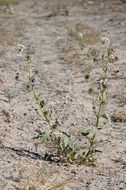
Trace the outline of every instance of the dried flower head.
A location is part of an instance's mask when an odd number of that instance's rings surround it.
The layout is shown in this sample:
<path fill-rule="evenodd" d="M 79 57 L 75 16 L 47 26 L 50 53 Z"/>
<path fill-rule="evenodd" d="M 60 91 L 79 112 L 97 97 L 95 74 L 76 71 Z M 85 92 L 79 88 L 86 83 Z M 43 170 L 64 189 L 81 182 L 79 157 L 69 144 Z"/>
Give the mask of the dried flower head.
<path fill-rule="evenodd" d="M 91 94 L 95 91 L 94 90 L 93 88 L 89 88 L 88 93 Z"/>
<path fill-rule="evenodd" d="M 36 69 L 34 72 L 36 76 L 39 72 L 40 71 Z"/>
<path fill-rule="evenodd" d="M 90 74 L 86 74 L 85 76 L 85 80 L 86 78 L 87 80 L 90 78 Z"/>
<path fill-rule="evenodd" d="M 18 81 L 19 79 L 19 73 L 16 73 L 15 79 Z"/>
<path fill-rule="evenodd" d="M 31 56 L 27 54 L 26 57 L 26 61 L 29 61 L 27 62 L 31 61 Z"/>

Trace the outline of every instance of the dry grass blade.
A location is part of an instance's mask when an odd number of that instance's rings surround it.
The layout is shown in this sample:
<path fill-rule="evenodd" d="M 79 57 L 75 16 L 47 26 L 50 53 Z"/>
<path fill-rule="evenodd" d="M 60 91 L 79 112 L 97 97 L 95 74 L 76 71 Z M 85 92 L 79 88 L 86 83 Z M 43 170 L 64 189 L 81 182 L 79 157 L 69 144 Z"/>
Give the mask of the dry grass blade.
<path fill-rule="evenodd" d="M 74 174 L 69 177 L 65 177 L 63 180 L 62 173 L 58 170 L 54 168 L 55 169 L 48 168 L 48 165 L 42 165 L 44 164 L 37 165 L 37 161 L 36 164 L 32 167 L 34 168 L 29 168 L 19 165 L 18 167 L 22 174 L 22 178 L 18 187 L 15 188 L 18 190 L 63 190 L 65 186 L 75 175 L 76 174 Z M 28 182 L 25 182 L 26 180 Z M 24 180 L 25 178 L 25 181 Z"/>
<path fill-rule="evenodd" d="M 47 190 L 59 190 L 57 189 L 62 188 L 63 189 L 68 182 L 74 177 L 74 175 L 70 177 L 61 182 L 60 182 L 54 186 L 50 188 L 45 189 Z"/>

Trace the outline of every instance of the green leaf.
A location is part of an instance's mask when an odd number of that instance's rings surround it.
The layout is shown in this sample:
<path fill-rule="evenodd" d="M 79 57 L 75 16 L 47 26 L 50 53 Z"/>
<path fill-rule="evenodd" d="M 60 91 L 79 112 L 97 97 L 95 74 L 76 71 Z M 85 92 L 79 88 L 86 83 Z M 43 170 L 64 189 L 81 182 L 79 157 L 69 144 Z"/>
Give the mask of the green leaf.
<path fill-rule="evenodd" d="M 95 152 L 97 152 L 101 153 L 103 151 L 96 149 L 95 148 Z"/>
<path fill-rule="evenodd" d="M 43 115 L 46 116 L 48 115 L 49 111 L 47 110 L 43 112 Z"/>
<path fill-rule="evenodd" d="M 72 154 L 73 150 L 72 148 L 68 146 L 65 150 L 65 154 L 68 155 L 68 154 Z"/>
<path fill-rule="evenodd" d="M 71 155 L 71 160 L 74 160 L 75 158 L 76 152 L 74 150 Z"/>
<path fill-rule="evenodd" d="M 64 132 L 63 133 L 63 137 L 62 138 L 65 149 L 69 144 L 70 138 L 70 135 Z"/>
<path fill-rule="evenodd" d="M 89 131 L 87 130 L 85 130 L 81 132 L 82 136 L 85 136 L 89 135 Z"/>
<path fill-rule="evenodd" d="M 101 130 L 103 128 L 99 127 L 98 126 L 97 130 Z"/>
<path fill-rule="evenodd" d="M 45 101 L 43 100 L 39 102 L 41 103 L 40 104 L 41 108 L 44 108 L 45 104 Z"/>
<path fill-rule="evenodd" d="M 42 144 L 46 141 L 51 137 L 51 132 L 47 131 L 45 131 L 41 136 L 40 140 L 40 144 Z"/>

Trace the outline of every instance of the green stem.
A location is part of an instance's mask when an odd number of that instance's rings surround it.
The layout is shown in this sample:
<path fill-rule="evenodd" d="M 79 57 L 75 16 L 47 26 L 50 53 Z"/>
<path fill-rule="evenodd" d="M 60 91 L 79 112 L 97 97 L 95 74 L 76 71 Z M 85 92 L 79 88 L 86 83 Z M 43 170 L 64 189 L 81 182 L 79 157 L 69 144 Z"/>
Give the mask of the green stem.
<path fill-rule="evenodd" d="M 102 111 L 104 98 L 104 94 L 106 82 L 108 67 L 108 62 L 106 62 L 105 70 L 104 71 L 104 75 L 102 87 L 103 88 L 101 92 L 101 98 L 99 106 L 98 114 L 96 116 L 96 122 L 95 126 L 98 130 L 101 115 Z M 97 133 L 95 132 L 92 137 L 91 141 L 89 141 L 90 143 L 89 150 L 87 155 L 91 154 L 93 150 L 93 146 L 96 138 Z"/>
<path fill-rule="evenodd" d="M 27 63 L 28 67 L 28 77 L 30 82 L 30 86 L 34 97 L 36 99 L 37 103 L 38 104 L 41 111 L 45 119 L 49 126 L 53 133 L 54 131 L 54 130 L 51 123 L 50 122 L 50 121 L 46 115 L 45 115 L 43 110 L 40 104 L 40 102 L 39 98 L 36 93 L 34 89 L 34 86 L 32 82 L 33 76 L 32 78 L 30 63 Z M 55 135 L 54 132 L 53 134 Z"/>

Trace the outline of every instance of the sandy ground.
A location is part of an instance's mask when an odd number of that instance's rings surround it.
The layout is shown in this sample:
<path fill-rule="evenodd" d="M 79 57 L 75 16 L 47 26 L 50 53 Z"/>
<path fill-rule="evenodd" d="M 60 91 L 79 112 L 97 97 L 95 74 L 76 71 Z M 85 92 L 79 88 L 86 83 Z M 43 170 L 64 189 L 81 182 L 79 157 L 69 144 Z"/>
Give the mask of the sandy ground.
<path fill-rule="evenodd" d="M 66 186 L 58 189 L 72 190 L 117 190 L 126 188 L 126 178 L 125 174 L 126 158 L 126 134 L 125 130 L 126 118 L 126 2 L 118 0 L 93 0 L 95 1 L 83 0 L 25 0 L 15 6 L 9 8 L 0 7 L 0 190 L 12 190 L 16 189 L 21 190 L 24 184 L 27 190 L 46 189 L 41 187 L 47 176 L 51 180 L 50 187 L 56 182 L 56 184 L 66 179 L 76 173 L 72 179 L 66 183 Z M 109 88 L 108 99 L 108 103 L 104 110 L 110 115 L 112 122 L 112 128 L 101 125 L 102 129 L 97 138 L 99 142 L 98 147 L 103 153 L 96 153 L 97 161 L 96 166 L 64 165 L 52 164 L 42 159 L 47 149 L 45 145 L 36 143 L 38 142 L 31 139 L 37 134 L 37 131 L 43 131 L 49 128 L 44 121 L 37 120 L 38 117 L 34 110 L 36 103 L 31 92 L 26 89 L 22 82 L 16 82 L 15 77 L 16 73 L 20 73 L 25 78 L 24 62 L 22 58 L 17 56 L 16 47 L 19 44 L 23 44 L 30 49 L 33 65 L 39 70 L 39 74 L 36 78 L 36 91 L 42 94 L 42 98 L 48 101 L 47 107 L 53 111 L 53 118 L 58 117 L 61 124 L 58 129 L 72 133 L 73 137 L 77 137 L 79 131 L 85 129 L 93 124 L 95 120 L 92 110 L 92 95 L 88 94 L 88 89 L 93 86 L 91 81 L 87 82 L 84 75 L 90 72 L 92 80 L 96 80 L 100 78 L 101 66 L 97 63 L 93 63 L 92 59 L 88 58 L 86 54 L 89 47 L 98 47 L 98 40 L 102 37 L 108 37 L 117 53 L 119 59 L 115 65 L 110 66 L 108 77 Z M 84 34 L 84 47 L 81 51 L 82 42 L 75 35 L 80 32 Z M 83 148 L 83 141 L 79 141 L 79 148 Z"/>

